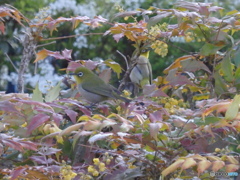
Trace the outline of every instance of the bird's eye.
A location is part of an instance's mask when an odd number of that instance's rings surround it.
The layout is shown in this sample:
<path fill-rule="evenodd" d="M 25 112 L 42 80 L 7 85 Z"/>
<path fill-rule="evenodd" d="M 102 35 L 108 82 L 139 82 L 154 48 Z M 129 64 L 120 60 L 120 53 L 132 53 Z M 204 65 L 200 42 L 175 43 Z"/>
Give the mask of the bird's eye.
<path fill-rule="evenodd" d="M 79 72 L 77 75 L 80 77 L 82 77 L 83 76 L 83 72 Z"/>

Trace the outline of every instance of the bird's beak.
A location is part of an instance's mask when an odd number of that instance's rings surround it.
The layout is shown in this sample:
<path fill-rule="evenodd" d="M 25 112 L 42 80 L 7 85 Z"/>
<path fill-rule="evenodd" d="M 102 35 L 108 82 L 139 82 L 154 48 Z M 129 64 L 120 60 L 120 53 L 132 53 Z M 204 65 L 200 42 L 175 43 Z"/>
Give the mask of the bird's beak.
<path fill-rule="evenodd" d="M 75 73 L 70 73 L 67 75 L 78 75 Z"/>

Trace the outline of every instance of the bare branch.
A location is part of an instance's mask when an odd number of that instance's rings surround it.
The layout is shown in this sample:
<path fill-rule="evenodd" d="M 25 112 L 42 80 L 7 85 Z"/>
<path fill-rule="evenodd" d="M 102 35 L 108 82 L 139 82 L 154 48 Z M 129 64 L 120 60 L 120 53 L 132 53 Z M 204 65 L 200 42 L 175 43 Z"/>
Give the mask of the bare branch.
<path fill-rule="evenodd" d="M 61 39 L 72 38 L 80 36 L 85 36 L 98 35 L 102 35 L 105 33 L 89 33 L 85 34 L 81 34 L 75 35 L 65 36 L 52 38 L 42 39 L 40 40 L 42 41 L 57 40 Z"/>
<path fill-rule="evenodd" d="M 126 56 L 121 53 L 121 52 L 117 50 L 116 52 L 120 54 L 124 59 L 126 64 L 127 69 L 129 69 L 129 66 Z"/>
<path fill-rule="evenodd" d="M 56 41 L 53 41 L 53 42 L 42 44 L 35 47 L 37 48 L 49 45 L 56 43 Z"/>
<path fill-rule="evenodd" d="M 7 53 L 4 53 L 6 56 L 8 60 L 14 68 L 17 73 L 19 72 L 17 68 L 14 64 L 11 59 L 8 55 Z"/>

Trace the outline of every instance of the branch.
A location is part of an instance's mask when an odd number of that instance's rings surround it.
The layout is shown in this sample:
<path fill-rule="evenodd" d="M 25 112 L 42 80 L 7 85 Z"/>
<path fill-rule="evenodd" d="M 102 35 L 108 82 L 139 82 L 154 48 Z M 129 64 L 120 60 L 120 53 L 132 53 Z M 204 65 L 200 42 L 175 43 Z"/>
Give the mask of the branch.
<path fill-rule="evenodd" d="M 19 69 L 18 74 L 18 82 L 17 84 L 18 88 L 18 92 L 20 93 L 24 93 L 24 76 L 25 72 L 28 67 L 30 61 L 35 54 L 35 50 L 37 43 L 32 35 L 31 29 L 29 28 L 28 28 L 26 33 L 25 31 L 25 36 L 23 42 L 22 41 L 24 49 L 23 50 L 23 54 L 21 60 Z"/>
<path fill-rule="evenodd" d="M 19 72 L 19 71 L 10 58 L 7 53 L 4 53 L 6 56 L 8 60 L 11 64 L 17 73 Z"/>
<path fill-rule="evenodd" d="M 80 36 L 84 36 L 97 35 L 102 35 L 105 33 L 90 33 L 86 34 L 81 34 L 75 35 L 65 36 L 52 38 L 42 39 L 40 40 L 42 41 L 57 40 L 61 39 L 72 38 Z"/>
<path fill-rule="evenodd" d="M 126 56 L 121 53 L 121 52 L 117 50 L 116 52 L 120 54 L 124 59 L 126 64 L 127 69 L 129 69 L 129 66 Z"/>
<path fill-rule="evenodd" d="M 43 44 L 36 46 L 37 48 L 49 45 L 56 43 L 56 41 L 54 41 L 52 42 Z"/>

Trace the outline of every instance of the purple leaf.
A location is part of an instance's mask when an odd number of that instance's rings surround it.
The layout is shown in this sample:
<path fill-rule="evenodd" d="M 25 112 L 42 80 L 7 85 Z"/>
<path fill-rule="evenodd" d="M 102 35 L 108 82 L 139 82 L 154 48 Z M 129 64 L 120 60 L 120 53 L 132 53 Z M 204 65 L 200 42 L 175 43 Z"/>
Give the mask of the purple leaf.
<path fill-rule="evenodd" d="M 62 119 L 63 121 L 63 116 L 60 114 L 54 113 L 53 112 L 52 117 L 57 126 L 59 126 L 61 121 Z"/>
<path fill-rule="evenodd" d="M 156 89 L 156 85 L 154 84 L 150 84 L 152 85 L 145 85 L 143 89 L 143 94 L 147 96 L 148 95 L 149 95 Z"/>
<path fill-rule="evenodd" d="M 65 49 L 62 51 L 62 55 L 63 55 L 65 59 L 72 59 L 71 55 L 72 51 L 72 50 Z"/>
<path fill-rule="evenodd" d="M 32 119 L 27 128 L 27 133 L 29 134 L 34 130 L 50 119 L 50 116 L 42 113 L 35 115 Z"/>
<path fill-rule="evenodd" d="M 9 139 L 2 139 L 2 142 L 6 145 L 10 147 L 19 151 L 23 151 L 23 149 L 21 145 L 19 145 L 21 144 L 13 140 Z"/>
<path fill-rule="evenodd" d="M 113 37 L 116 42 L 120 42 L 119 41 L 123 36 L 124 38 L 124 33 L 120 33 L 118 34 L 114 34 Z"/>
<path fill-rule="evenodd" d="M 157 140 L 157 136 L 160 129 L 163 125 L 163 123 L 149 123 L 149 128 L 151 137 L 152 137 L 156 140 Z"/>
<path fill-rule="evenodd" d="M 10 177 L 12 178 L 9 180 L 13 180 L 17 179 L 18 176 L 23 173 L 26 169 L 27 168 L 25 168 L 21 166 L 12 171 Z"/>
<path fill-rule="evenodd" d="M 51 158 L 47 158 L 44 156 L 31 156 L 30 159 L 31 159 L 35 162 L 39 164 L 51 164 L 57 162 L 55 160 Z"/>
<path fill-rule="evenodd" d="M 85 115 L 89 115 L 90 116 L 91 115 L 91 111 L 87 109 L 87 108 L 82 105 L 80 105 L 78 101 L 73 100 L 69 99 L 62 99 L 58 101 L 60 102 L 69 103 L 77 106 L 78 108 L 79 106 L 79 110 L 81 110 Z"/>
<path fill-rule="evenodd" d="M 0 104 L 0 108 L 2 111 L 11 112 L 19 112 L 15 109 L 15 105 L 12 103 L 8 101 L 1 101 Z"/>
<path fill-rule="evenodd" d="M 161 111 L 156 111 L 152 113 L 150 113 L 149 117 L 152 123 L 153 123 L 157 122 L 162 121 L 162 115 L 163 115 Z"/>
<path fill-rule="evenodd" d="M 65 112 L 72 122 L 74 125 L 76 122 L 76 118 L 78 115 L 78 113 L 70 109 L 66 109 L 68 110 L 65 110 Z"/>
<path fill-rule="evenodd" d="M 20 143 L 22 147 L 27 149 L 37 151 L 38 149 L 37 148 L 37 144 L 34 143 L 30 141 L 21 141 Z"/>
<path fill-rule="evenodd" d="M 188 84 L 191 85 L 195 86 L 188 78 L 180 73 L 177 72 L 177 69 L 172 69 L 171 71 L 170 69 L 168 76 L 167 74 L 166 80 L 170 82 L 168 83 L 173 86 L 182 85 Z"/>
<path fill-rule="evenodd" d="M 191 59 L 185 59 L 187 60 L 182 60 L 181 63 L 183 72 L 184 71 L 188 71 L 193 72 L 197 71 L 201 69 L 207 71 L 205 72 L 211 73 L 211 71 L 209 69 L 203 62 Z"/>
<path fill-rule="evenodd" d="M 48 147 L 43 147 L 43 149 L 42 147 L 38 153 L 41 155 L 47 156 L 50 155 L 56 154 L 56 153 L 61 151 L 61 149 L 59 149 Z"/>

